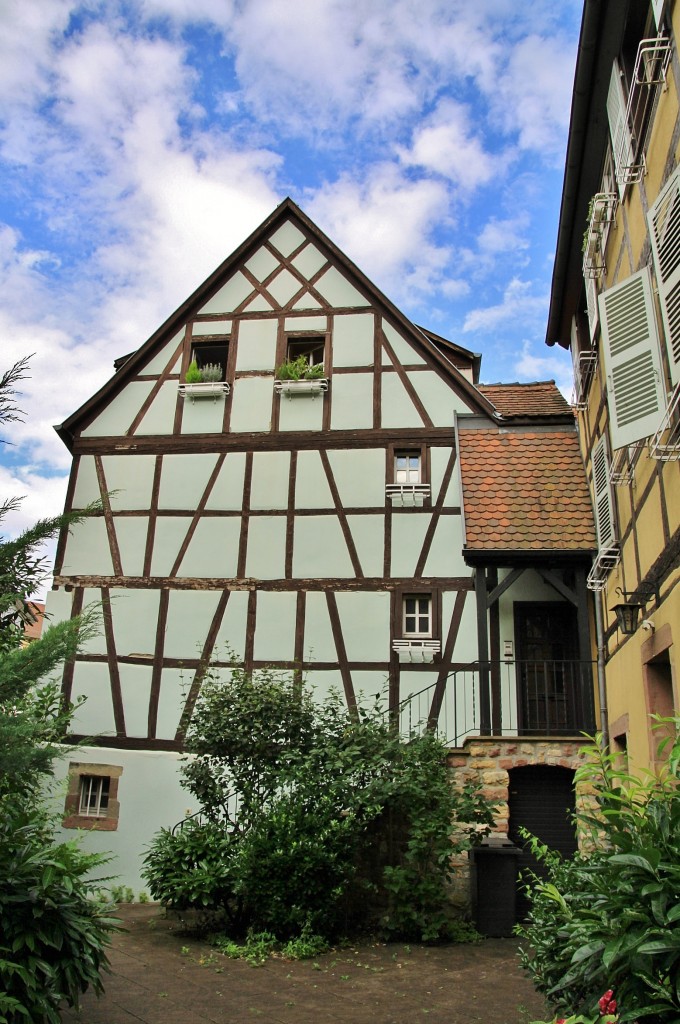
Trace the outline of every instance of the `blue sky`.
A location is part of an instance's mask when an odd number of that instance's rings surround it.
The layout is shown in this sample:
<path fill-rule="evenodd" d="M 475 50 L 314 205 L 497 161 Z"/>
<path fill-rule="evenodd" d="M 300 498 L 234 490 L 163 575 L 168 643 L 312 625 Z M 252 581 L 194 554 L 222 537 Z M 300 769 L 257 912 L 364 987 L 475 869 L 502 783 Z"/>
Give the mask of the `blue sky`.
<path fill-rule="evenodd" d="M 487 382 L 556 378 L 567 395 L 570 388 L 570 357 L 543 345 L 582 0 L 362 0 L 87 0 L 3 0 L 0 6 L 0 341 L 3 369 L 24 354 L 35 353 L 21 400 L 27 421 L 3 432 L 14 444 L 0 448 L 0 495 L 26 495 L 21 511 L 6 526 L 11 530 L 62 508 L 70 457 L 52 429 L 109 379 L 115 357 L 135 349 L 288 194 L 411 319 L 483 355 L 482 379 Z"/>

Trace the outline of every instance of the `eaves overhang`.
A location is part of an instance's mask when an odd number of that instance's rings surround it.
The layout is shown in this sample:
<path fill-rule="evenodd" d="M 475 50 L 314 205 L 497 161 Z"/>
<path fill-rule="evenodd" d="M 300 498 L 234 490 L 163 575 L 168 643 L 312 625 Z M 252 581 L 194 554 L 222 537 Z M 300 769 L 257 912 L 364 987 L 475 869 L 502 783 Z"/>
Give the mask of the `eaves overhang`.
<path fill-rule="evenodd" d="M 619 53 L 630 6 L 638 0 L 585 0 L 577 56 L 565 168 L 545 343 L 569 348 L 572 316 L 579 302 L 583 284 L 582 273 L 582 242 L 590 199 L 599 190 L 609 133 L 606 104 L 613 61 Z"/>
<path fill-rule="evenodd" d="M 557 564 L 576 563 L 590 566 L 596 549 L 472 549 L 463 547 L 463 556 L 466 563 L 471 566 L 486 566 L 507 567 L 519 565 L 529 567 L 533 565 L 545 567 L 546 564 Z"/>

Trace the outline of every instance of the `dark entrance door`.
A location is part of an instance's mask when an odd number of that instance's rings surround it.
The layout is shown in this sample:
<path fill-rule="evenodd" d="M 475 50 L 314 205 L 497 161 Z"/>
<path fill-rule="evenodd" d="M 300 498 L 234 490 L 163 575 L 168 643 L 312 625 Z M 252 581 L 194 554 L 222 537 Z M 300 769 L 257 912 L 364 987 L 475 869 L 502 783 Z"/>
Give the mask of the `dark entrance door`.
<path fill-rule="evenodd" d="M 575 606 L 565 602 L 516 602 L 514 606 L 516 643 L 519 726 L 521 734 L 564 734 L 583 728 L 583 723 L 576 721 L 576 694 L 579 690 L 577 619 Z"/>
<path fill-rule="evenodd" d="M 551 848 L 568 857 L 573 856 L 577 849 L 577 844 L 573 816 L 575 810 L 574 775 L 573 770 L 556 766 L 532 765 L 509 770 L 509 839 L 523 850 L 519 859 L 520 877 L 517 894 L 517 920 L 524 920 L 529 908 L 529 901 L 524 892 L 524 883 L 521 876 L 532 870 L 540 877 L 545 877 L 545 870 L 528 849 L 520 833 L 520 828 L 525 828 Z"/>

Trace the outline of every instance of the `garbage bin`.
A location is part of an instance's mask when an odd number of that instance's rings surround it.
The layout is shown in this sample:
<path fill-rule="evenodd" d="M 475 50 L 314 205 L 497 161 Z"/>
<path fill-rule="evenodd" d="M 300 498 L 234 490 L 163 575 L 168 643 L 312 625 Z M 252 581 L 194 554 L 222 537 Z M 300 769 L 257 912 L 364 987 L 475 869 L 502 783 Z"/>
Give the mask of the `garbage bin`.
<path fill-rule="evenodd" d="M 490 937 L 507 937 L 513 935 L 513 928 L 516 922 L 516 888 L 518 869 L 518 859 L 522 851 L 508 840 L 499 840 L 489 839 L 472 850 L 476 883 L 473 891 L 476 893 L 476 927 L 481 934 Z"/>

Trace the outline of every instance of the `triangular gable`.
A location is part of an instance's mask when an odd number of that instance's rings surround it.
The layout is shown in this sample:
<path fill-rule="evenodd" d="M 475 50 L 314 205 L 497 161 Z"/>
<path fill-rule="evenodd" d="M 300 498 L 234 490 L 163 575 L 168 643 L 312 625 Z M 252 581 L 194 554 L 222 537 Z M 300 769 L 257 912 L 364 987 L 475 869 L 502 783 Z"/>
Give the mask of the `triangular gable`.
<path fill-rule="evenodd" d="M 118 371 L 100 390 L 56 429 L 69 448 L 76 432 L 93 419 L 136 375 L 162 363 L 177 372 L 176 346 L 181 343 L 181 329 L 192 316 L 224 317 L 223 329 L 228 332 L 228 316 L 246 311 L 273 312 L 307 310 L 355 309 L 376 307 L 413 350 L 413 363 L 424 360 L 446 378 L 448 386 L 474 411 L 494 418 L 495 408 L 465 377 L 440 350 L 431 337 L 411 323 L 296 205 L 289 197 L 224 261 L 135 353 L 117 362 Z M 306 279 L 302 282 L 292 268 Z"/>

